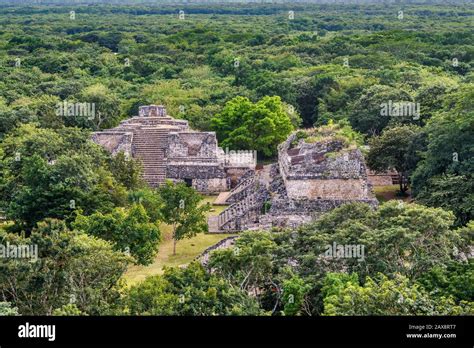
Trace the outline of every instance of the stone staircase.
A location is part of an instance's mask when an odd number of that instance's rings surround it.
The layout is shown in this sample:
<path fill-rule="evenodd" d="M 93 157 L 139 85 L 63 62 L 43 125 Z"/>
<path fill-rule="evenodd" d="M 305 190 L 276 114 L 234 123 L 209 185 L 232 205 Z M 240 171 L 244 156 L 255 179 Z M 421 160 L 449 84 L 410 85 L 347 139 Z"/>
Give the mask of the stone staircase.
<path fill-rule="evenodd" d="M 269 174 L 270 166 L 259 172 L 252 173 L 241 180 L 235 188 L 230 191 L 225 203 L 231 203 L 231 205 L 221 212 L 218 216 L 210 217 L 208 221 L 209 232 L 215 233 L 234 232 L 253 229 L 258 227 L 260 217 L 262 216 L 262 209 L 266 201 L 270 198 L 269 185 Z"/>
<path fill-rule="evenodd" d="M 259 183 L 257 176 L 255 174 L 243 180 L 234 188 L 230 191 L 225 203 L 234 203 L 238 202 L 242 199 L 251 194 L 251 192 L 256 190 Z"/>
<path fill-rule="evenodd" d="M 250 229 L 256 223 L 257 223 L 264 203 L 267 199 L 269 194 L 265 186 L 260 184 L 258 189 L 253 191 L 237 202 L 231 205 L 219 214 L 218 216 L 210 217 L 208 221 L 209 232 L 214 233 L 231 232 L 235 232 Z"/>
<path fill-rule="evenodd" d="M 165 181 L 166 175 L 166 151 L 168 139 L 168 134 L 169 130 L 165 128 L 145 127 L 141 127 L 134 131 L 133 143 L 132 147 L 133 157 L 141 160 L 144 174 L 143 177 L 145 181 L 149 183 L 150 186 L 157 187 Z"/>

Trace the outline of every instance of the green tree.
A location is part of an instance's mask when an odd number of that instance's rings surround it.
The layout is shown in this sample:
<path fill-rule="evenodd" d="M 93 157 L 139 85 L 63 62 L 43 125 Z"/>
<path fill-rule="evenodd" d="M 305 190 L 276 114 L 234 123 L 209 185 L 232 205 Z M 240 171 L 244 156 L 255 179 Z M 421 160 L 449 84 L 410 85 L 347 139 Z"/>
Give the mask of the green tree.
<path fill-rule="evenodd" d="M 431 298 L 429 293 L 417 284 L 410 284 L 409 279 L 400 275 L 391 280 L 383 275 L 379 275 L 377 281 L 368 277 L 363 285 L 359 284 L 358 276 L 350 277 L 345 274 L 330 273 L 326 277 L 322 291 L 324 298 L 324 315 L 332 316 L 337 315 L 449 315 L 474 314 L 474 303 L 465 301 L 457 305 L 451 297 Z"/>
<path fill-rule="evenodd" d="M 473 179 L 474 165 L 474 149 L 473 145 L 474 133 L 474 84 L 471 83 L 460 88 L 446 97 L 446 101 L 442 111 L 435 114 L 428 122 L 424 129 L 428 136 L 427 147 L 422 160 L 418 165 L 412 176 L 412 188 L 416 199 L 422 203 L 451 210 L 456 213 L 458 224 L 462 225 L 473 219 L 472 201 L 474 193 Z M 462 184 L 462 190 L 455 185 Z"/>
<path fill-rule="evenodd" d="M 261 315 L 265 313 L 258 306 L 257 302 L 243 291 L 231 285 L 223 279 L 206 271 L 199 263 L 194 262 L 182 269 L 178 268 L 167 268 L 163 275 L 149 277 L 138 285 L 131 287 L 125 296 L 126 312 L 132 315 L 175 315 L 191 316 L 240 315 Z"/>
<path fill-rule="evenodd" d="M 212 127 L 217 133 L 221 146 L 233 149 L 255 150 L 267 157 L 275 156 L 277 150 L 277 146 L 284 141 L 294 128 L 287 111 L 279 97 L 270 97 L 266 96 L 254 104 L 248 98 L 242 97 L 237 97 L 226 103 L 225 107 L 216 117 L 212 119 Z"/>
<path fill-rule="evenodd" d="M 192 188 L 183 183 L 174 184 L 170 181 L 168 181 L 158 189 L 158 193 L 163 203 L 162 210 L 163 221 L 173 227 L 173 255 L 176 255 L 176 245 L 178 241 L 186 238 L 190 238 L 201 232 L 207 232 L 207 222 L 206 213 L 210 208 L 209 204 L 203 205 L 201 203 L 203 197 Z"/>
<path fill-rule="evenodd" d="M 37 258 L 3 258 L 0 264 L 0 294 L 2 298 L 12 303 L 21 315 L 51 315 L 54 309 L 59 308 L 70 303 L 75 304 L 80 311 L 93 315 L 105 314 L 117 305 L 120 298 L 119 290 L 121 286 L 119 281 L 126 269 L 130 259 L 122 253 L 114 251 L 110 243 L 83 233 L 79 233 L 68 230 L 64 222 L 57 220 L 47 220 L 38 224 L 38 228 L 34 230 L 29 238 L 20 237 L 16 234 L 5 234 L 1 236 L 2 244 L 23 245 L 37 247 Z"/>
<path fill-rule="evenodd" d="M 380 136 L 372 137 L 369 142 L 370 149 L 367 158 L 367 164 L 373 170 L 380 172 L 392 169 L 397 171 L 399 178 L 399 184 L 400 194 L 405 194 L 408 189 L 408 178 L 410 174 L 414 169 L 417 161 L 417 152 L 423 149 L 414 147 L 421 131 L 420 127 L 409 125 L 402 125 L 389 128 L 384 130 Z"/>
<path fill-rule="evenodd" d="M 24 123 L 33 122 L 37 122 L 41 127 L 56 128 L 62 127 L 64 124 L 64 120 L 61 115 L 56 114 L 57 104 L 61 101 L 55 96 L 47 95 L 46 94 L 35 98 L 29 97 L 19 98 L 9 105 L 7 105 L 0 97 L 0 138 L 5 134 L 11 131 L 16 127 Z"/>
<path fill-rule="evenodd" d="M 131 205 L 139 203 L 145 208 L 146 212 L 149 217 L 151 222 L 157 223 L 163 220 L 162 213 L 162 207 L 163 203 L 159 195 L 156 190 L 148 187 L 144 187 L 133 191 L 129 191 L 128 196 L 128 200 Z"/>
<path fill-rule="evenodd" d="M 348 269 L 361 275 L 375 276 L 379 272 L 387 275 L 391 275 L 399 273 L 412 279 L 416 278 L 437 264 L 443 264 L 450 261 L 454 258 L 454 250 L 464 248 L 466 243 L 463 239 L 460 231 L 452 228 L 454 221 L 454 215 L 439 208 L 431 208 L 415 204 L 407 204 L 400 201 L 390 201 L 381 205 L 377 210 L 373 211 L 366 205 L 353 203 L 337 208 L 326 214 L 316 221 L 303 227 L 297 241 L 296 258 L 302 261 L 301 267 L 303 271 L 311 274 L 320 270 L 311 270 L 315 262 L 328 271 L 340 271 Z M 326 245 L 330 245 L 334 242 L 340 245 L 359 245 L 364 246 L 364 259 L 348 258 L 328 260 L 319 258 L 324 253 Z"/>
<path fill-rule="evenodd" d="M 463 262 L 454 261 L 444 264 L 435 266 L 428 272 L 424 274 L 416 281 L 435 296 L 452 296 L 457 301 L 474 301 L 474 259 L 469 259 Z"/>
<path fill-rule="evenodd" d="M 427 184 L 418 193 L 415 200 L 419 203 L 435 207 L 441 207 L 446 210 L 452 211 L 456 216 L 456 225 L 460 226 L 465 224 L 474 219 L 474 181 L 471 175 L 459 175 L 445 174 L 429 178 Z"/>
<path fill-rule="evenodd" d="M 252 293 L 263 306 L 265 301 L 265 307 L 275 312 L 280 303 L 281 293 L 281 285 L 279 283 L 274 271 L 274 253 L 276 245 L 272 238 L 271 234 L 267 232 L 245 232 L 237 239 L 234 247 L 220 250 L 216 250 L 212 252 L 207 266 L 209 270 L 224 278 L 234 286 L 248 293 Z"/>
<path fill-rule="evenodd" d="M 77 115 L 72 119 L 68 119 L 69 122 L 65 125 L 80 126 L 95 129 L 104 129 L 113 127 L 117 125 L 121 118 L 120 100 L 117 97 L 108 87 L 100 83 L 86 87 L 76 98 L 78 103 L 89 103 L 95 107 L 95 114 L 88 117 L 82 117 Z"/>
<path fill-rule="evenodd" d="M 142 165 L 140 161 L 132 158 L 127 158 L 124 152 L 120 151 L 117 155 L 111 157 L 109 161 L 109 168 L 111 172 L 117 181 L 129 190 L 135 190 L 141 188 L 145 185 L 142 175 L 143 170 Z"/>
<path fill-rule="evenodd" d="M 303 120 L 303 126 L 310 127 L 314 125 L 317 121 L 319 116 L 318 111 L 320 99 L 334 87 L 337 85 L 336 79 L 330 74 L 323 74 L 322 76 L 308 77 L 298 77 L 294 83 L 294 88 L 296 91 L 295 101 L 298 106 L 298 108 Z"/>
<path fill-rule="evenodd" d="M 17 316 L 18 314 L 17 308 L 13 307 L 12 309 L 11 303 L 7 302 L 0 302 L 0 316 Z"/>
<path fill-rule="evenodd" d="M 161 235 L 159 228 L 156 224 L 151 222 L 144 207 L 140 204 L 134 204 L 129 209 L 117 208 L 112 212 L 108 214 L 103 214 L 99 212 L 86 216 L 79 214 L 73 224 L 74 228 L 105 240 L 113 242 L 116 250 L 129 252 L 136 260 L 137 264 L 146 265 L 152 263 L 157 253 Z"/>
<path fill-rule="evenodd" d="M 38 128 L 32 125 L 23 125 L 7 136 L 0 145 L 0 204 L 6 212 L 7 217 L 15 221 L 17 225 L 29 231 L 37 222 L 49 217 L 69 220 L 73 219 L 76 210 L 80 209 L 87 214 L 96 211 L 110 211 L 116 204 L 124 204 L 126 194 L 124 188 L 117 184 L 111 173 L 107 169 L 105 152 L 90 140 L 87 133 L 76 128 L 63 128 L 56 131 Z"/>
<path fill-rule="evenodd" d="M 293 316 L 298 315 L 303 313 L 311 316 L 310 305 L 308 302 L 308 294 L 311 289 L 311 285 L 307 283 L 302 279 L 297 276 L 295 276 L 290 279 L 283 282 L 283 297 L 282 301 L 284 305 L 284 311 L 285 315 Z"/>
<path fill-rule="evenodd" d="M 412 98 L 409 93 L 398 88 L 382 85 L 373 85 L 367 89 L 363 95 L 354 103 L 352 110 L 348 118 L 353 128 L 360 132 L 370 136 L 380 134 L 385 127 L 390 123 L 398 123 L 402 122 L 406 123 L 411 121 L 406 117 L 392 117 L 389 115 L 383 115 L 381 111 L 382 111 L 384 105 L 388 105 L 389 102 L 396 103 L 407 102 L 411 102 Z"/>

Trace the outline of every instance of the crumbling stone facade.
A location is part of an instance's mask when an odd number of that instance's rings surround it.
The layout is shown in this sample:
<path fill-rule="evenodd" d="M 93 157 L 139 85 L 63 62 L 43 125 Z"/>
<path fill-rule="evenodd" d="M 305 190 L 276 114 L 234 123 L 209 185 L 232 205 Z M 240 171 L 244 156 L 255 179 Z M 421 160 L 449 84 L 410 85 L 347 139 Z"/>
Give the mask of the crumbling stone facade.
<path fill-rule="evenodd" d="M 287 192 L 289 198 L 295 200 L 305 199 L 310 200 L 322 200 L 326 199 L 335 200 L 366 200 L 370 192 L 367 179 L 365 162 L 359 148 L 346 149 L 343 141 L 338 139 L 311 143 L 306 143 L 303 138 L 296 146 L 291 146 L 296 140 L 296 134 L 292 134 L 286 141 L 279 146 L 279 171 L 284 181 Z"/>
<path fill-rule="evenodd" d="M 166 109 L 161 105 L 150 105 L 139 107 L 139 115 L 121 122 L 118 127 L 108 130 L 94 133 L 92 139 L 113 154 L 123 151 L 127 155 L 141 160 L 143 166 L 144 178 L 151 186 L 155 187 L 161 184 L 167 179 L 177 182 L 184 182 L 203 193 L 218 193 L 230 189 L 231 181 L 237 173 L 242 173 L 255 170 L 255 161 L 247 160 L 247 157 L 235 164 L 234 156 L 228 156 L 218 145 L 215 132 L 200 132 L 190 129 L 187 121 L 175 119 L 166 114 Z"/>
<path fill-rule="evenodd" d="M 269 229 L 275 227 L 294 227 L 310 221 L 326 212 L 347 203 L 354 202 L 362 202 L 375 207 L 378 203 L 373 195 L 367 176 L 367 171 L 362 153 L 356 146 L 348 146 L 347 142 L 337 136 L 331 137 L 324 136 L 318 141 L 308 142 L 304 139 L 299 139 L 294 132 L 278 149 L 278 162 L 265 167 L 262 171 L 253 172 L 241 179 L 240 183 L 231 191 L 227 198 L 227 202 L 232 204 L 217 217 L 211 217 L 209 221 L 210 231 L 216 232 L 225 231 L 236 231 L 254 229 Z"/>

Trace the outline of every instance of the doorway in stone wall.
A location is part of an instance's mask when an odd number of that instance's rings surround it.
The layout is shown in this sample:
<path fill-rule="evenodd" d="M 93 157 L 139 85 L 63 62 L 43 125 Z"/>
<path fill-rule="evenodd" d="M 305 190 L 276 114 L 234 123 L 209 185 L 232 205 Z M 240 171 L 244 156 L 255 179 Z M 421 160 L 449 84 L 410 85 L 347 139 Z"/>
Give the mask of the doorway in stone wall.
<path fill-rule="evenodd" d="M 192 187 L 192 179 L 188 178 L 184 178 L 184 181 L 187 187 Z"/>

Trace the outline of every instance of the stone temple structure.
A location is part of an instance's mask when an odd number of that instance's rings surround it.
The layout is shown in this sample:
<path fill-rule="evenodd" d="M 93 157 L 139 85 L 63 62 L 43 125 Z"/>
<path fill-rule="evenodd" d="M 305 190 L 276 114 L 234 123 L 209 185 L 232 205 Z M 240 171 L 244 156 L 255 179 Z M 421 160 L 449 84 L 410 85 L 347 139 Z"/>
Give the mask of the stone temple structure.
<path fill-rule="evenodd" d="M 140 159 L 143 165 L 144 179 L 149 185 L 156 187 L 168 179 L 177 182 L 185 182 L 190 186 L 203 193 L 217 193 L 229 190 L 236 181 L 245 173 L 255 171 L 256 155 L 251 151 L 226 152 L 218 146 L 215 132 L 198 132 L 189 128 L 188 121 L 175 119 L 167 115 L 165 107 L 161 105 L 151 105 L 139 107 L 139 115 L 123 121 L 115 128 L 94 133 L 92 139 L 113 154 L 123 151 L 127 156 Z"/>
<path fill-rule="evenodd" d="M 309 221 L 332 209 L 349 202 L 362 202 L 374 206 L 378 205 L 367 178 L 367 171 L 362 153 L 355 145 L 341 135 L 337 126 L 328 126 L 321 128 L 293 133 L 278 149 L 278 163 L 267 166 L 261 171 L 250 172 L 241 179 L 239 183 L 227 196 L 227 203 L 232 204 L 218 216 L 209 218 L 209 230 L 213 232 L 236 231 L 289 226 L 293 227 Z"/>
<path fill-rule="evenodd" d="M 218 215 L 209 217 L 209 232 L 219 233 L 263 229 L 270 229 L 274 227 L 295 227 L 345 203 L 362 202 L 376 207 L 377 201 L 372 193 L 363 156 L 358 147 L 338 125 L 332 125 L 292 133 L 278 148 L 278 162 L 256 170 L 256 154 L 248 151 L 226 152 L 217 145 L 216 133 L 195 131 L 189 128 L 188 121 L 171 118 L 161 104 L 139 107 L 139 115 L 123 121 L 116 128 L 94 133 L 92 139 L 113 154 L 123 151 L 127 156 L 140 159 L 143 165 L 144 178 L 151 186 L 156 187 L 168 179 L 177 182 L 184 182 L 202 193 L 219 194 L 215 204 L 224 204 L 229 206 Z"/>

